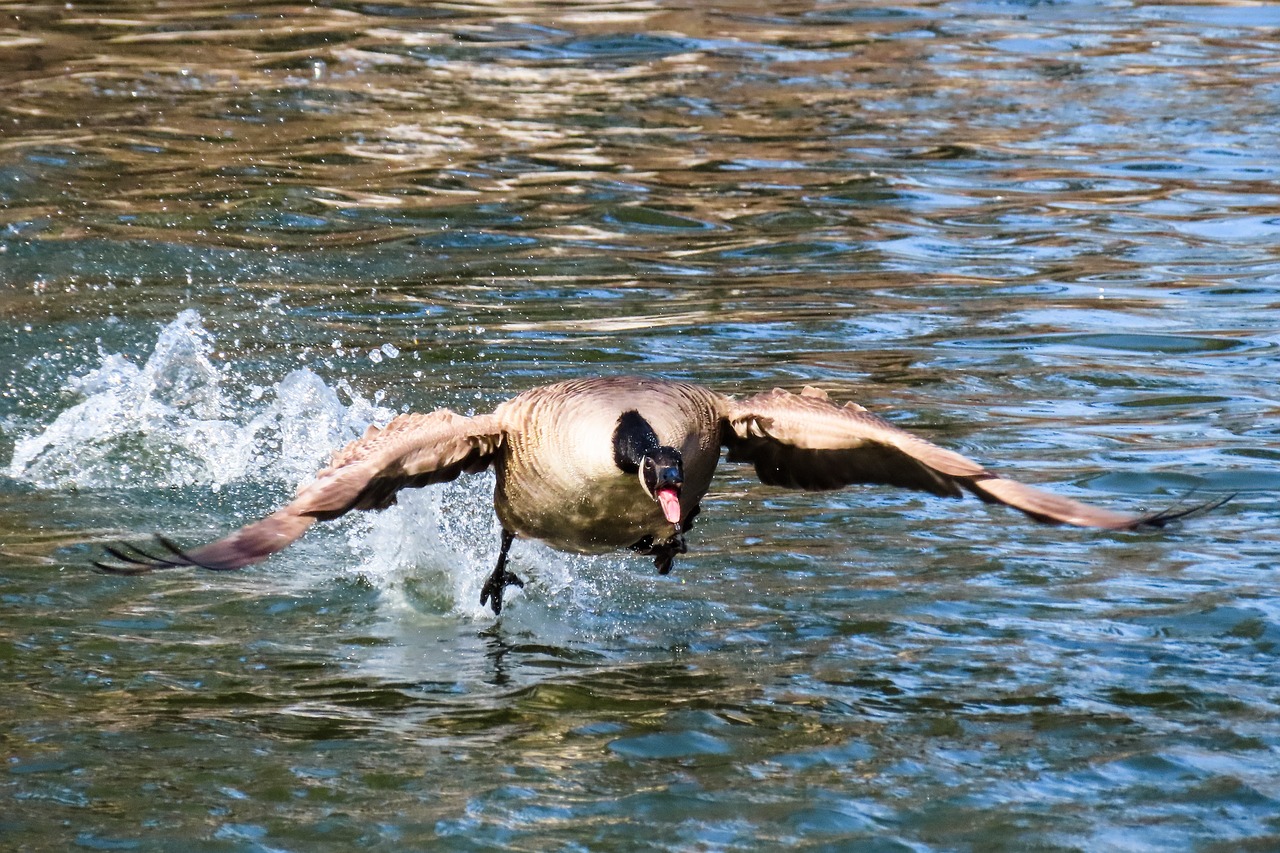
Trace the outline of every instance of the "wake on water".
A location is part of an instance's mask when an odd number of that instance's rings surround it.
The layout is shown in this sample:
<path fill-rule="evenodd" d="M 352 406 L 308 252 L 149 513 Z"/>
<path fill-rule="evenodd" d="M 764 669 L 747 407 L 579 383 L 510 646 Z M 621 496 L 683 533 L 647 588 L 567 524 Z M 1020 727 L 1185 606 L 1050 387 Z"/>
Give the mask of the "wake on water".
<path fill-rule="evenodd" d="M 42 489 L 208 488 L 216 491 L 232 484 L 297 487 L 326 463 L 334 450 L 362 434 L 369 423 L 385 424 L 396 412 L 366 400 L 343 381 L 335 389 L 308 368 L 297 369 L 243 403 L 224 390 L 252 384 L 211 360 L 213 341 L 195 310 L 185 310 L 161 331 L 153 351 L 140 368 L 122 354 L 104 354 L 98 368 L 68 383 L 83 398 L 37 433 L 18 440 L 6 474 Z M 440 486 L 401 492 L 399 505 L 380 513 L 354 513 L 339 523 L 314 527 L 307 537 L 346 535 L 349 557 L 326 548 L 320 572 L 330 578 L 334 571 L 360 573 L 377 586 L 391 607 L 485 619 L 493 615 L 479 604 L 479 590 L 495 559 L 500 529 L 492 510 L 493 475 L 487 473 Z M 562 555 L 536 543 L 518 543 L 512 562 L 535 562 L 537 571 L 521 573 L 531 582 L 527 596 L 510 587 L 508 620 L 519 621 L 520 602 L 529 610 L 562 605 L 593 610 L 601 597 L 613 560 Z M 280 570 L 302 576 L 303 582 L 317 582 L 314 553 L 290 548 L 273 558 Z M 120 538 L 138 540 L 140 531 L 120 531 Z M 225 532 L 248 519 L 228 519 Z"/>

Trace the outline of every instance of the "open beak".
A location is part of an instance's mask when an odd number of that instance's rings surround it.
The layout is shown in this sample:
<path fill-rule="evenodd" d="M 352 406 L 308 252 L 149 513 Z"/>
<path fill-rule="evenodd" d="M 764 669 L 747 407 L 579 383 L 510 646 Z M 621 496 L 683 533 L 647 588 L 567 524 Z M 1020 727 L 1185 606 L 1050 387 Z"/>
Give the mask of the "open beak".
<path fill-rule="evenodd" d="M 681 522 L 681 510 L 678 490 L 671 487 L 661 487 L 656 492 L 656 497 L 660 505 L 666 520 L 670 523 L 677 525 Z"/>

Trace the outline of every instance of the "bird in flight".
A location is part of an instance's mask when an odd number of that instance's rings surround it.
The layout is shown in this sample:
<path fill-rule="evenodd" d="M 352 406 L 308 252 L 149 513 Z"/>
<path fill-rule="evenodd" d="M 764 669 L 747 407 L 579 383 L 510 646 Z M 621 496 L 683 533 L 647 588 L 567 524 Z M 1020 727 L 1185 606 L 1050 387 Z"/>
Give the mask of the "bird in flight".
<path fill-rule="evenodd" d="M 1230 498 L 1152 514 L 1127 514 L 1085 504 L 993 474 L 973 460 L 919 438 L 852 403 L 837 406 L 819 389 L 807 387 L 797 394 L 778 389 L 737 400 L 695 384 L 637 376 L 613 376 L 569 380 L 533 388 L 499 405 L 493 412 L 466 417 L 444 408 L 427 414 L 403 414 L 348 444 L 282 508 L 209 544 L 186 550 L 158 535 L 160 554 L 122 543 L 104 548 L 111 559 L 94 563 L 103 572 L 128 576 L 176 566 L 229 571 L 262 561 L 297 540 L 314 522 L 334 519 L 354 510 L 381 510 L 393 505 L 401 489 L 444 482 L 492 467 L 496 475 L 494 506 L 502 527 L 499 561 L 482 588 L 480 602 L 500 614 L 506 587 L 524 582 L 507 568 L 508 551 L 517 535 L 538 539 L 564 551 L 599 554 L 623 548 L 653 558 L 659 573 L 668 574 L 677 555 L 686 553 L 686 538 L 724 450 L 726 461 L 751 463 L 764 484 L 807 490 L 830 490 L 854 484 L 884 484 L 958 499 L 968 492 L 985 502 L 1009 506 L 1040 522 L 1117 530 L 1152 528 L 1216 507 Z"/>

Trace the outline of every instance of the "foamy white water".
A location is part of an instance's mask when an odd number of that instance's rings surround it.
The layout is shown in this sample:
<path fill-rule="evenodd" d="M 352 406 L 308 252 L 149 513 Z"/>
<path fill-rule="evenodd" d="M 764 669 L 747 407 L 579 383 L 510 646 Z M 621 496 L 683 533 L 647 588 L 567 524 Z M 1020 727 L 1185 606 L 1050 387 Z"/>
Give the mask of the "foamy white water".
<path fill-rule="evenodd" d="M 396 412 L 372 403 L 342 381 L 334 387 L 308 368 L 294 370 L 275 383 L 257 390 L 246 403 L 225 390 L 250 383 L 233 368 L 213 363 L 214 341 L 195 310 L 185 310 L 159 332 L 154 348 L 140 366 L 123 353 L 104 353 L 97 369 L 68 380 L 67 387 L 82 397 L 39 432 L 18 440 L 7 474 L 43 489 L 92 488 L 96 489 L 219 488 L 238 482 L 283 483 L 291 489 L 311 478 L 336 449 L 362 434 L 370 423 L 385 424 Z M 480 589 L 496 558 L 501 528 L 492 508 L 493 475 L 487 472 L 457 482 L 400 493 L 398 505 L 380 513 L 356 513 L 337 523 L 313 529 L 303 544 L 272 558 L 285 574 L 292 567 L 306 583 L 316 581 L 317 550 L 310 540 L 345 536 L 345 548 L 325 548 L 321 576 L 345 572 L 361 573 L 381 590 L 389 606 L 408 614 L 441 613 L 490 620 L 493 612 L 479 604 Z M 512 567 L 530 583 L 528 593 L 512 586 L 507 592 L 508 620 L 534 619 L 545 630 L 532 599 L 591 611 L 608 591 L 584 569 L 598 560 L 561 554 L 541 544 L 517 541 L 512 553 Z M 228 518 L 227 529 L 244 520 Z"/>
<path fill-rule="evenodd" d="M 349 402 L 343 404 L 335 390 L 309 369 L 297 369 L 263 392 L 260 405 L 240 403 L 223 390 L 226 385 L 247 384 L 244 378 L 212 362 L 213 342 L 195 310 L 185 310 L 159 333 L 154 349 L 141 366 L 119 353 L 103 354 L 101 365 L 84 376 L 70 378 L 67 388 L 83 398 L 39 432 L 17 441 L 7 474 L 43 488 L 84 488 L 192 486 L 204 485 L 216 488 L 241 479 L 275 479 L 294 485 L 308 478 L 335 448 L 358 436 L 369 423 L 386 421 L 395 413 L 374 405 L 345 386 Z"/>

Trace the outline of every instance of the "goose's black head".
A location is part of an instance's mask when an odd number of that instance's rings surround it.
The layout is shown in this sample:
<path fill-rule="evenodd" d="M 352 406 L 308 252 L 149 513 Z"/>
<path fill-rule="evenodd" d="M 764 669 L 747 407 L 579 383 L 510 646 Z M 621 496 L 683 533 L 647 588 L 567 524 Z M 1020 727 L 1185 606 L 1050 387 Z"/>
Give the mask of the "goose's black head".
<path fill-rule="evenodd" d="M 681 522 L 680 493 L 683 482 L 683 461 L 680 452 L 673 447 L 661 445 L 651 425 L 634 409 L 621 414 L 613 436 L 614 460 L 621 471 L 637 475 L 646 494 L 659 503 L 667 521 L 677 525 Z"/>

